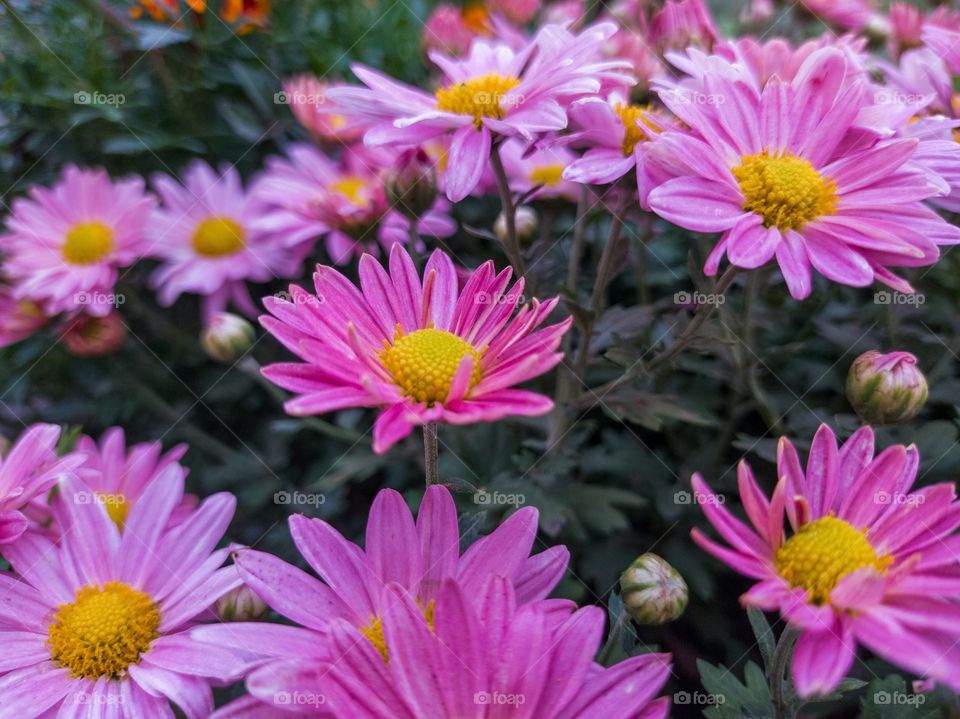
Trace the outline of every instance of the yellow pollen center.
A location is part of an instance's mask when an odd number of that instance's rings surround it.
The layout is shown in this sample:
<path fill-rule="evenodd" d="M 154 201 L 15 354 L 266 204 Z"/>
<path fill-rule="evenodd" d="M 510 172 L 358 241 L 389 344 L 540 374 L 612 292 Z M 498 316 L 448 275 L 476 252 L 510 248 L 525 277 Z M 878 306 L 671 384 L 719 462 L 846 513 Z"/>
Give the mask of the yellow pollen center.
<path fill-rule="evenodd" d="M 108 515 L 118 528 L 122 531 L 126 520 L 130 510 L 130 505 L 123 494 L 118 494 L 98 493 L 100 500 L 106 507 Z"/>
<path fill-rule="evenodd" d="M 746 200 L 743 209 L 762 216 L 765 228 L 776 227 L 781 230 L 798 230 L 808 222 L 820 217 L 834 214 L 837 204 L 836 183 L 828 177 L 822 176 L 807 160 L 785 151 L 779 151 L 772 154 L 767 150 L 760 153 L 742 157 L 740 165 L 731 169 Z"/>
<path fill-rule="evenodd" d="M 113 231 L 103 223 L 98 221 L 80 223 L 72 227 L 67 233 L 65 243 L 62 250 L 65 260 L 73 264 L 91 264 L 100 260 L 110 252 L 113 246 Z"/>
<path fill-rule="evenodd" d="M 847 575 L 857 570 L 872 567 L 882 574 L 893 561 L 892 555 L 879 555 L 867 538 L 865 530 L 858 530 L 845 521 L 830 515 L 803 526 L 777 550 L 774 560 L 778 572 L 793 588 L 802 588 L 807 591 L 809 600 L 818 605 L 826 604 L 834 587 Z"/>
<path fill-rule="evenodd" d="M 367 183 L 363 178 L 356 176 L 346 176 L 330 184 L 330 188 L 334 191 L 347 199 L 356 206 L 363 206 L 367 204 L 366 198 L 364 192 L 367 187 Z"/>
<path fill-rule="evenodd" d="M 101 677 L 116 679 L 122 677 L 130 666 L 139 663 L 141 655 L 148 651 L 152 642 L 159 636 L 160 614 L 158 607 L 146 594 L 122 582 L 107 582 L 102 588 L 88 585 L 79 590 L 74 602 L 60 606 L 48 630 L 48 643 L 52 659 L 61 666 L 69 669 L 75 678 L 97 679 Z"/>
<path fill-rule="evenodd" d="M 475 126 L 480 129 L 483 117 L 503 119 L 505 113 L 504 104 L 508 106 L 514 103 L 508 93 L 520 83 L 519 79 L 511 76 L 505 76 L 495 73 L 489 73 L 436 91 L 437 108 L 442 111 L 458 114 L 473 116 Z"/>
<path fill-rule="evenodd" d="M 624 124 L 625 132 L 622 148 L 623 156 L 628 156 L 632 154 L 637 144 L 648 139 L 648 135 L 636 123 L 641 123 L 649 130 L 658 134 L 662 129 L 648 118 L 649 107 L 618 103 L 614 106 L 614 110 Z"/>
<path fill-rule="evenodd" d="M 360 629 L 361 634 L 371 642 L 383 658 L 385 662 L 389 663 L 389 655 L 383 630 L 382 618 L 379 615 L 371 618 L 371 623 Z M 435 631 L 434 618 L 434 609 L 435 601 L 431 600 L 423 611 L 426 621 L 431 632 Z"/>
<path fill-rule="evenodd" d="M 542 165 L 534 168 L 530 173 L 530 181 L 536 185 L 543 185 L 553 187 L 561 182 L 564 166 L 560 164 L 554 164 L 552 165 Z"/>
<path fill-rule="evenodd" d="M 398 325 L 392 345 L 384 339 L 384 350 L 380 355 L 381 361 L 396 383 L 409 398 L 429 404 L 446 401 L 455 374 L 461 360 L 467 356 L 473 356 L 473 367 L 469 388 L 473 388 L 481 379 L 480 364 L 483 350 L 478 350 L 465 340 L 449 332 L 432 328 L 421 329 L 405 335 Z"/>
<path fill-rule="evenodd" d="M 242 248 L 245 242 L 245 234 L 243 228 L 235 221 L 226 217 L 209 217 L 198 224 L 192 239 L 193 247 L 198 254 L 209 257 L 219 257 L 232 254 Z"/>

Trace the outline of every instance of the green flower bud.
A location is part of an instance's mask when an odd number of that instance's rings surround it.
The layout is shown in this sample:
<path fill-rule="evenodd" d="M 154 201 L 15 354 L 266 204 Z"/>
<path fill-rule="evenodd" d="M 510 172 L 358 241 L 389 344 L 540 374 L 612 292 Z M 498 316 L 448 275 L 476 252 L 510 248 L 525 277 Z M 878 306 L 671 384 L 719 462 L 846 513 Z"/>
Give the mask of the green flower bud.
<path fill-rule="evenodd" d="M 526 206 L 516 207 L 515 216 L 515 227 L 518 240 L 522 243 L 527 243 L 535 239 L 539 226 L 539 219 L 535 209 Z M 508 238 L 508 233 L 505 215 L 501 211 L 494 224 L 494 232 L 500 243 L 505 243 Z"/>
<path fill-rule="evenodd" d="M 622 574 L 620 580 L 621 597 L 626 611 L 639 624 L 661 624 L 675 620 L 682 615 L 688 603 L 689 591 L 686 583 L 680 574 L 664 559 L 653 553 L 646 553 L 637 558 Z"/>
<path fill-rule="evenodd" d="M 250 322 L 239 316 L 224 312 L 216 313 L 201 335 L 201 345 L 208 356 L 215 361 L 223 363 L 232 363 L 244 354 L 253 344 L 255 337 L 255 331 Z"/>
<path fill-rule="evenodd" d="M 915 417 L 928 399 L 928 386 L 925 377 L 916 365 L 916 357 L 907 352 L 894 352 L 885 354 L 875 351 L 868 351 L 857 358 L 850 367 L 846 385 L 847 397 L 859 417 L 867 424 L 876 425 L 894 424 L 907 421 Z"/>
<path fill-rule="evenodd" d="M 438 196 L 438 177 L 434 162 L 423 149 L 417 148 L 404 151 L 397 158 L 394 164 L 384 176 L 384 184 L 389 202 L 398 211 L 409 219 L 417 220 L 432 208 Z"/>
<path fill-rule="evenodd" d="M 220 619 L 227 622 L 240 621 L 254 621 L 263 617 L 268 612 L 268 607 L 252 589 L 244 584 L 232 590 L 220 598 L 215 605 L 215 611 Z"/>

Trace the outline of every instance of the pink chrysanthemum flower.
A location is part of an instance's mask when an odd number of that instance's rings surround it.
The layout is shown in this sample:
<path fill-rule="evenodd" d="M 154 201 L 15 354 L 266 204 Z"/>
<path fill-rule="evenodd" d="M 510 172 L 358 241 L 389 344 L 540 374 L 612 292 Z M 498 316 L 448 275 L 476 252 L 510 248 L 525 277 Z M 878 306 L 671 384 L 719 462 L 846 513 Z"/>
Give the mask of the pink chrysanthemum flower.
<path fill-rule="evenodd" d="M 950 192 L 944 179 L 911 161 L 919 143 L 914 139 L 885 140 L 845 150 L 844 143 L 858 115 L 867 105 L 868 88 L 862 80 L 845 81 L 847 62 L 842 52 L 828 47 L 811 54 L 790 84 L 773 77 L 759 93 L 744 82 L 719 77 L 708 86 L 714 102 L 693 102 L 680 91 L 661 92 L 662 100 L 693 132 L 667 132 L 659 135 L 653 151 L 676 177 L 653 190 L 648 200 L 655 213 L 689 230 L 724 233 L 706 262 L 705 273 L 714 276 L 724 255 L 736 266 L 752 269 L 776 258 L 793 297 L 806 298 L 812 291 L 811 266 L 834 282 L 863 287 L 877 280 L 909 293 L 913 288 L 887 268 L 930 265 L 939 258 L 939 245 L 960 243 L 960 230 L 947 223 L 921 201 Z"/>
<path fill-rule="evenodd" d="M 801 7 L 823 23 L 831 24 L 847 30 L 861 31 L 872 21 L 880 21 L 880 16 L 876 13 L 873 0 L 806 0 Z"/>
<path fill-rule="evenodd" d="M 511 582 L 493 574 L 477 590 L 469 591 L 451 579 L 442 583 L 428 612 L 396 582 L 384 589 L 392 601 L 381 623 L 387 660 L 349 621 L 334 621 L 329 632 L 335 659 L 319 666 L 288 673 L 257 671 L 247 684 L 267 698 L 267 705 L 247 700 L 218 712 L 216 719 L 257 719 L 301 715 L 339 719 L 422 719 L 428 717 L 468 717 L 521 716 L 539 719 L 666 719 L 670 709 L 669 698 L 656 698 L 671 670 L 669 655 L 651 653 L 633 657 L 609 668 L 600 667 L 593 659 L 602 642 L 605 615 L 600 607 L 587 607 L 573 612 L 531 604 L 518 605 Z M 295 709 L 283 703 L 295 695 L 301 702 Z"/>
<path fill-rule="evenodd" d="M 84 456 L 84 462 L 75 472 L 96 496 L 97 500 L 106 507 L 110 517 L 122 531 L 131 510 L 143 495 L 151 483 L 164 472 L 169 472 L 167 481 L 182 483 L 187 471 L 179 462 L 188 448 L 185 444 L 176 445 L 163 454 L 160 441 L 140 443 L 127 447 L 124 430 L 118 426 L 107 430 L 98 442 L 89 436 L 82 436 L 78 440 L 74 451 Z M 185 495 L 170 517 L 170 526 L 176 526 L 190 516 L 198 501 L 194 495 Z"/>
<path fill-rule="evenodd" d="M 467 57 L 459 60 L 433 51 L 429 56 L 445 75 L 442 85 L 434 95 L 400 83 L 368 67 L 356 64 L 352 69 L 367 88 L 331 90 L 329 94 L 347 112 L 376 124 L 365 135 L 366 144 L 421 144 L 437 136 L 452 134 L 444 186 L 449 200 L 459 202 L 475 188 L 487 165 L 494 136 L 516 136 L 531 140 L 535 134 L 563 129 L 568 122 L 560 100 L 598 92 L 604 79 L 630 85 L 632 79 L 623 72 L 630 65 L 624 61 L 601 59 L 601 47 L 618 29 L 611 23 L 599 23 L 576 35 L 557 25 L 545 25 L 534 38 L 517 51 L 505 44 L 475 40 Z"/>
<path fill-rule="evenodd" d="M 184 292 L 203 295 L 203 315 L 208 319 L 232 302 L 241 310 L 253 316 L 257 312 L 244 282 L 265 282 L 278 277 L 292 277 L 299 272 L 304 255 L 274 237 L 253 229 L 253 222 L 259 215 L 259 209 L 244 189 L 236 169 L 225 165 L 219 173 L 206 163 L 197 160 L 185 171 L 183 185 L 172 178 L 160 175 L 153 180 L 163 204 L 155 213 L 151 226 L 152 251 L 163 262 L 152 277 L 161 304 L 170 305 Z"/>
<path fill-rule="evenodd" d="M 653 16 L 650 23 L 650 39 L 661 51 L 667 48 L 683 48 L 693 45 L 701 46 L 709 50 L 718 39 L 719 35 L 709 10 L 703 0 L 668 0 Z"/>
<path fill-rule="evenodd" d="M 51 489 L 60 477 L 74 470 L 83 460 L 82 455 L 70 454 L 57 459 L 56 448 L 60 435 L 60 427 L 48 424 L 36 424 L 23 433 L 0 460 L 0 547 L 5 555 L 7 545 L 19 539 L 29 526 L 29 520 L 24 512 L 29 504 Z"/>
<path fill-rule="evenodd" d="M 850 670 L 858 642 L 899 667 L 959 687 L 960 634 L 947 618 L 956 616 L 960 590 L 960 570 L 954 549 L 960 509 L 953 484 L 944 483 L 911 491 L 920 461 L 916 447 L 891 446 L 874 457 L 874 434 L 869 427 L 860 428 L 839 450 L 834 433 L 824 424 L 814 437 L 805 473 L 793 445 L 783 437 L 778 445 L 778 482 L 770 500 L 763 495 L 745 461 L 738 466 L 739 493 L 752 529 L 733 516 L 698 474 L 693 477 L 694 490 L 706 516 L 730 547 L 723 547 L 695 529 L 692 536 L 700 546 L 741 573 L 758 581 L 741 599 L 743 604 L 769 611 L 779 610 L 790 625 L 802 630 L 793 661 L 793 680 L 802 696 L 831 692 Z"/>
<path fill-rule="evenodd" d="M 380 490 L 370 510 L 364 550 L 350 542 L 323 520 L 294 515 L 288 521 L 295 546 L 322 582 L 272 555 L 248 549 L 237 553 L 235 562 L 245 583 L 273 609 L 300 627 L 258 623 L 211 625 L 195 631 L 194 637 L 269 661 L 260 678 L 303 671 L 334 657 L 329 641 L 331 621 L 343 620 L 358 630 L 381 654 L 385 652 L 381 620 L 394 602 L 387 585 L 397 583 L 429 612 L 443 581 L 454 578 L 470 595 L 476 597 L 491 574 L 504 578 L 515 588 L 517 603 L 542 602 L 565 572 L 570 553 L 563 546 L 556 546 L 531 556 L 537 532 L 538 514 L 535 508 L 523 508 L 460 555 L 457 509 L 448 490 L 436 484 L 426 490 L 416 522 L 402 497 L 395 490 Z M 544 605 L 569 609 L 569 601 L 545 600 Z M 258 695 L 259 678 L 251 681 L 251 690 Z M 271 694 L 260 697 L 269 703 Z"/>
<path fill-rule="evenodd" d="M 358 139 L 363 134 L 364 128 L 331 108 L 333 101 L 327 97 L 327 90 L 338 85 L 321 82 L 315 75 L 301 74 L 288 79 L 283 84 L 283 99 L 290 107 L 291 111 L 298 121 L 317 138 L 330 142 L 350 143 Z"/>
<path fill-rule="evenodd" d="M 512 387 L 552 369 L 563 358 L 557 348 L 572 319 L 537 330 L 557 305 L 559 298 L 523 305 L 523 278 L 510 287 L 511 269 L 496 273 L 492 262 L 486 262 L 474 272 L 461 291 L 453 263 L 445 253 L 436 250 L 426 264 L 423 284 L 407 251 L 395 244 L 389 258 L 389 274 L 371 255 L 364 255 L 359 263 L 360 290 L 332 267 L 318 265 L 314 278 L 316 296 L 292 285 L 290 301 L 273 298 L 264 299 L 271 316 L 264 316 L 261 323 L 303 362 L 273 364 L 262 371 L 269 380 L 299 395 L 285 404 L 287 412 L 296 415 L 314 415 L 348 407 L 382 407 L 374 428 L 373 449 L 380 454 L 411 432 L 414 426 L 437 422 L 464 424 L 496 420 L 509 415 L 541 415 L 554 406 L 548 397 Z"/>
<path fill-rule="evenodd" d="M 177 705 L 189 719 L 203 719 L 213 712 L 211 681 L 228 682 L 244 672 L 245 664 L 232 652 L 192 641 L 186 631 L 219 597 L 242 583 L 234 567 L 221 567 L 230 549 L 215 550 L 233 514 L 235 502 L 230 494 L 213 495 L 180 527 L 166 532 L 170 516 L 182 498 L 183 485 L 157 477 L 130 512 L 127 531 L 121 534 L 102 506 L 81 500 L 90 490 L 75 477 L 62 480 L 57 500 L 69 540 L 56 544 L 38 534 L 27 533 L 4 553 L 17 574 L 0 573 L 0 643 L 5 647 L 0 676 L 0 717 L 23 719 L 56 716 L 78 716 L 89 709 L 109 712 L 119 719 L 172 716 L 171 704 Z"/>
<path fill-rule="evenodd" d="M 310 145 L 296 145 L 288 149 L 288 158 L 271 157 L 267 161 L 267 169 L 252 183 L 252 195 L 262 208 L 253 226 L 290 247 L 310 246 L 317 237 L 325 236 L 327 253 L 334 263 L 342 264 L 365 251 L 373 251 L 376 240 L 385 248 L 409 241 L 409 219 L 388 204 L 381 171 L 396 154 L 388 150 L 373 152 L 347 151 L 338 163 Z M 418 235 L 444 238 L 454 234 L 457 225 L 449 215 L 449 203 L 439 198 L 432 208 L 418 220 L 417 229 Z"/>
<path fill-rule="evenodd" d="M 145 193 L 143 181 L 138 178 L 112 181 L 103 169 L 82 169 L 68 165 L 59 181 L 50 188 L 36 186 L 30 189 L 28 197 L 17 199 L 6 222 L 8 233 L 0 237 L 0 248 L 5 253 L 4 272 L 11 280 L 14 298 L 35 301 L 49 317 L 64 312 L 80 310 L 99 316 L 109 313 L 114 306 L 113 293 L 119 269 L 137 261 L 145 251 L 144 232 L 155 201 Z"/>
<path fill-rule="evenodd" d="M 952 74 L 956 75 L 960 74 L 960 28 L 957 23 L 953 23 L 949 26 L 944 26 L 931 23 L 926 23 L 923 28 L 922 36 L 923 42 L 937 54 L 946 64 Z"/>
<path fill-rule="evenodd" d="M 29 300 L 19 300 L 15 298 L 12 288 L 6 285 L 0 285 L 0 347 L 8 346 L 19 342 L 33 335 L 51 321 L 37 304 Z"/>
<path fill-rule="evenodd" d="M 540 188 L 529 197 L 536 199 L 563 199 L 576 202 L 580 194 L 579 186 L 563 178 L 564 170 L 578 159 L 575 154 L 565 147 L 558 145 L 542 148 L 528 147 L 526 143 L 518 139 L 512 139 L 504 143 L 501 152 L 504 166 L 511 190 L 519 194 L 526 194 L 536 187 Z"/>

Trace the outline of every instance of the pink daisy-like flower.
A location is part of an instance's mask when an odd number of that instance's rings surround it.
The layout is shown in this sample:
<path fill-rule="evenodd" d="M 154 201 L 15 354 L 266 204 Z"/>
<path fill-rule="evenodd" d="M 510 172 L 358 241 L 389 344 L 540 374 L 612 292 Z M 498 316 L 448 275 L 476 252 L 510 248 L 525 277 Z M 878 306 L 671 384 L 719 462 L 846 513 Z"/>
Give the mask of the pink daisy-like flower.
<path fill-rule="evenodd" d="M 288 158 L 269 157 L 266 170 L 255 179 L 250 192 L 263 209 L 253 226 L 290 247 L 310 247 L 317 237 L 325 236 L 327 253 L 336 264 L 344 263 L 365 250 L 370 251 L 376 239 L 386 248 L 409 241 L 409 219 L 389 205 L 381 172 L 395 155 L 390 150 L 366 151 L 347 151 L 338 163 L 310 145 L 296 145 L 288 149 Z M 449 203 L 439 198 L 432 208 L 418 219 L 417 231 L 420 236 L 448 237 L 456 232 L 456 224 L 449 215 Z"/>
<path fill-rule="evenodd" d="M 516 50 L 507 45 L 475 40 L 467 57 L 459 60 L 433 51 L 429 56 L 445 75 L 442 87 L 433 94 L 400 83 L 368 67 L 356 64 L 352 70 L 367 88 L 331 90 L 329 94 L 346 111 L 374 124 L 364 137 L 367 144 L 421 144 L 440 135 L 452 135 L 444 187 L 450 201 L 459 202 L 475 188 L 487 166 L 494 137 L 519 135 L 530 141 L 536 134 L 564 129 L 568 121 L 560 101 L 600 91 L 602 80 L 631 84 L 632 79 L 623 72 L 630 68 L 626 61 L 601 59 L 602 45 L 618 30 L 613 23 L 599 23 L 576 35 L 557 25 L 545 25 L 531 42 Z"/>
<path fill-rule="evenodd" d="M 362 136 L 364 128 L 331 108 L 333 101 L 327 97 L 327 90 L 338 85 L 323 82 L 313 75 L 302 73 L 283 82 L 283 99 L 290 107 L 291 111 L 299 122 L 316 137 L 322 140 L 333 142 L 351 143 Z M 322 105 L 326 111 L 319 111 Z"/>
<path fill-rule="evenodd" d="M 51 319 L 46 316 L 37 304 L 29 300 L 19 300 L 15 298 L 12 288 L 6 285 L 0 285 L 0 346 L 8 346 L 19 342 L 31 336 L 49 323 Z"/>
<path fill-rule="evenodd" d="M 851 669 L 858 643 L 901 668 L 959 687 L 960 633 L 956 628 L 960 595 L 960 566 L 956 553 L 960 509 L 952 482 L 911 491 L 920 461 L 916 447 L 892 446 L 874 456 L 874 434 L 869 427 L 860 428 L 839 449 L 833 432 L 824 424 L 815 435 L 804 472 L 795 448 L 785 437 L 779 441 L 777 463 L 778 482 L 770 500 L 763 495 L 745 461 L 738 468 L 739 493 L 752 528 L 735 518 L 698 474 L 692 480 L 701 509 L 730 547 L 722 546 L 695 529 L 692 537 L 702 548 L 757 582 L 741 599 L 743 604 L 769 611 L 779 610 L 788 623 L 802 631 L 793 661 L 793 680 L 802 696 L 830 693 Z"/>
<path fill-rule="evenodd" d="M 578 159 L 575 154 L 565 147 L 558 145 L 540 148 L 530 147 L 520 139 L 512 139 L 504 143 L 501 152 L 504 166 L 511 190 L 516 193 L 523 194 L 530 192 L 534 187 L 541 187 L 530 197 L 536 199 L 563 199 L 576 202 L 580 193 L 579 186 L 563 178 L 564 170 Z"/>
<path fill-rule="evenodd" d="M 542 719 L 666 719 L 670 709 L 669 698 L 656 698 L 671 670 L 670 655 L 646 653 L 605 669 L 592 659 L 602 643 L 605 616 L 600 606 L 573 610 L 518 603 L 511 581 L 492 574 L 477 590 L 469 591 L 451 579 L 443 582 L 428 612 L 396 582 L 384 590 L 392 601 L 381 623 L 388 662 L 357 628 L 344 619 L 332 622 L 329 638 L 334 650 L 334 660 L 285 674 L 260 670 L 249 679 L 249 686 L 267 697 L 267 705 L 248 700 L 217 713 L 217 719 L 257 719 L 301 715 L 342 719 L 417 719 L 447 717 L 481 719 L 503 716 L 534 717 Z M 295 696 L 301 705 L 295 708 L 283 703 Z"/>
<path fill-rule="evenodd" d="M 189 520 L 167 532 L 169 518 L 182 497 L 183 484 L 161 474 L 150 485 L 127 519 L 127 530 L 121 534 L 102 506 L 81 500 L 90 490 L 75 477 L 62 480 L 58 499 L 68 541 L 55 544 L 41 535 L 28 533 L 4 552 L 17 574 L 0 573 L 0 643 L 5 647 L 0 665 L 0 718 L 29 719 L 36 717 L 94 716 L 101 711 L 122 719 L 171 718 L 173 703 L 190 719 L 206 719 L 213 711 L 211 682 L 227 682 L 244 673 L 246 666 L 235 653 L 192 641 L 187 632 L 218 598 L 242 583 L 234 567 L 221 568 L 230 549 L 215 550 L 233 514 L 235 501 L 229 493 L 210 496 Z"/>
<path fill-rule="evenodd" d="M 60 436 L 60 427 L 48 424 L 36 424 L 23 433 L 0 460 L 0 545 L 7 545 L 19 539 L 28 528 L 29 521 L 24 511 L 28 504 L 50 490 L 60 477 L 74 470 L 83 460 L 82 456 L 73 454 L 57 459 L 56 447 Z"/>
<path fill-rule="evenodd" d="M 98 316 L 106 315 L 113 307 L 113 291 L 118 275 L 118 269 L 134 263 L 145 252 L 144 231 L 155 201 L 144 190 L 144 183 L 138 178 L 112 181 L 104 169 L 83 169 L 68 165 L 59 181 L 50 188 L 36 186 L 30 189 L 28 197 L 17 199 L 6 222 L 8 233 L 0 237 L 0 248 L 5 253 L 4 272 L 12 281 L 11 290 L 15 299 L 34 301 L 49 316 L 80 309 Z"/>
<path fill-rule="evenodd" d="M 931 23 L 926 23 L 923 28 L 922 35 L 923 42 L 937 54 L 946 64 L 952 74 L 956 75 L 960 74 L 960 27 L 954 26 L 943 26 Z"/>
<path fill-rule="evenodd" d="M 478 540 L 461 555 L 457 511 L 450 491 L 436 484 L 425 491 L 416 522 L 402 497 L 392 489 L 380 490 L 370 510 L 364 550 L 350 542 L 323 520 L 294 515 L 288 521 L 295 546 L 322 581 L 268 553 L 241 549 L 234 559 L 244 582 L 273 609 L 301 627 L 259 623 L 211 625 L 195 631 L 193 637 L 269 661 L 258 677 L 251 680 L 251 691 L 268 703 L 272 696 L 257 689 L 261 679 L 312 670 L 320 662 L 334 658 L 329 636 L 331 621 L 343 620 L 358 630 L 372 646 L 385 653 L 381 622 L 394 600 L 387 586 L 394 582 L 429 611 L 444 580 L 455 579 L 467 593 L 476 598 L 492 573 L 503 578 L 515 588 L 517 603 L 542 602 L 565 572 L 570 553 L 563 546 L 556 546 L 531 556 L 537 531 L 538 514 L 535 508 L 522 508 L 490 534 Z M 548 599 L 544 604 L 569 610 L 570 602 Z"/>
<path fill-rule="evenodd" d="M 292 277 L 299 272 L 304 254 L 286 245 L 277 238 L 254 229 L 252 224 L 261 212 L 243 186 L 235 168 L 224 166 L 219 173 L 206 163 L 197 160 L 185 171 L 183 185 L 172 178 L 160 175 L 154 179 L 154 185 L 162 200 L 162 206 L 155 212 L 151 227 L 152 252 L 163 262 L 151 278 L 162 305 L 170 305 L 184 292 L 203 295 L 203 315 L 208 320 L 231 301 L 250 316 L 257 313 L 244 282 L 265 282 L 278 277 Z"/>
<path fill-rule="evenodd" d="M 548 397 L 513 386 L 552 369 L 563 358 L 558 346 L 572 319 L 537 330 L 557 305 L 558 297 L 542 303 L 536 299 L 513 314 L 523 301 L 523 278 L 510 287 L 511 269 L 496 273 L 492 261 L 482 264 L 459 291 L 457 274 L 450 257 L 438 250 L 429 257 L 422 282 L 407 251 L 395 244 L 389 257 L 389 274 L 371 255 L 364 255 L 359 262 L 360 289 L 332 267 L 319 265 L 314 276 L 316 296 L 292 285 L 290 301 L 270 297 L 263 301 L 271 315 L 261 318 L 263 326 L 303 361 L 270 365 L 262 370 L 267 379 L 299 395 L 284 405 L 291 415 L 312 415 L 350 407 L 382 407 L 374 428 L 374 450 L 379 454 L 410 433 L 414 426 L 437 422 L 464 424 L 496 420 L 509 415 L 541 415 L 554 406 Z"/>
<path fill-rule="evenodd" d="M 834 282 L 861 287 L 878 280 L 906 293 L 913 289 L 887 268 L 933 264 L 939 257 L 939 245 L 960 243 L 960 230 L 947 223 L 921 201 L 950 192 L 944 179 L 911 161 L 919 145 L 916 139 L 883 140 L 844 150 L 844 141 L 867 102 L 868 88 L 860 78 L 846 82 L 847 60 L 839 50 L 827 47 L 810 55 L 790 84 L 772 77 L 759 93 L 747 83 L 721 77 L 707 83 L 713 103 L 684 101 L 683 92 L 661 92 L 662 101 L 693 131 L 660 133 L 652 150 L 675 177 L 650 192 L 649 203 L 656 214 L 693 231 L 724 233 L 706 262 L 705 273 L 714 276 L 724 255 L 736 266 L 752 270 L 776 258 L 792 295 L 800 300 L 812 292 L 811 266 Z"/>
<path fill-rule="evenodd" d="M 684 48 L 694 44 L 709 50 L 718 39 L 719 35 L 709 11 L 703 0 L 668 0 L 653 16 L 650 23 L 650 39 L 661 51 L 667 48 Z"/>
<path fill-rule="evenodd" d="M 859 31 L 864 29 L 874 18 L 878 21 L 882 19 L 875 11 L 873 0 L 807 0 L 801 7 L 822 22 L 834 25 L 847 30 Z"/>
<path fill-rule="evenodd" d="M 127 448 L 124 430 L 120 427 L 114 427 L 105 431 L 98 442 L 86 435 L 79 437 L 74 451 L 84 456 L 84 462 L 75 472 L 105 506 L 110 517 L 122 531 L 131 510 L 143 495 L 153 480 L 173 466 L 169 481 L 182 483 L 188 470 L 178 463 L 188 448 L 185 444 L 176 445 L 164 454 L 160 441 L 138 443 Z M 170 517 L 170 527 L 182 523 L 194 510 L 199 500 L 193 495 L 185 495 Z"/>

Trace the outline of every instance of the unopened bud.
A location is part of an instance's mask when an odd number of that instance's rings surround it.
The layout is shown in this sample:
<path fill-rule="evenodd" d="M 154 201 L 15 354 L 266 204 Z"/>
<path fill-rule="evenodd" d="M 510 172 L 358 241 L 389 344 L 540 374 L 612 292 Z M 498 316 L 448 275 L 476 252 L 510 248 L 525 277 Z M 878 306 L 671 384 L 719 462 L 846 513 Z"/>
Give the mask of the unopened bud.
<path fill-rule="evenodd" d="M 886 354 L 871 350 L 859 356 L 851 365 L 846 384 L 847 397 L 859 417 L 867 424 L 876 425 L 895 424 L 914 418 L 927 401 L 928 389 L 926 378 L 916 365 L 916 357 L 908 352 L 894 352 Z"/>
<path fill-rule="evenodd" d="M 389 203 L 400 213 L 411 219 L 418 219 L 431 209 L 438 196 L 438 178 L 434 162 L 421 147 L 402 152 L 383 178 Z"/>
<path fill-rule="evenodd" d="M 251 348 L 255 338 L 255 330 L 249 321 L 235 314 L 223 312 L 218 312 L 214 316 L 201 335 L 201 343 L 204 350 L 209 357 L 221 363 L 230 363 L 235 361 Z"/>
<path fill-rule="evenodd" d="M 515 228 L 518 241 L 525 243 L 532 241 L 537 233 L 539 225 L 539 219 L 535 209 L 526 206 L 522 206 L 515 209 Z M 501 211 L 494 224 L 494 231 L 496 236 L 501 243 L 505 243 L 508 238 L 508 229 L 505 215 Z"/>
<path fill-rule="evenodd" d="M 268 607 L 252 589 L 244 585 L 235 588 L 216 601 L 215 610 L 219 618 L 224 622 L 247 621 L 254 621 L 263 617 L 268 612 Z"/>
<path fill-rule="evenodd" d="M 101 356 L 110 354 L 117 350 L 124 341 L 127 333 L 122 320 L 118 312 L 112 312 L 102 317 L 87 315 L 82 315 L 67 321 L 61 335 L 61 339 L 68 352 L 76 356 Z"/>
<path fill-rule="evenodd" d="M 645 553 L 635 560 L 622 574 L 620 580 L 621 597 L 626 611 L 639 624 L 661 624 L 675 620 L 682 615 L 687 605 L 689 594 L 687 584 L 679 573 L 664 559 L 653 553 Z"/>

